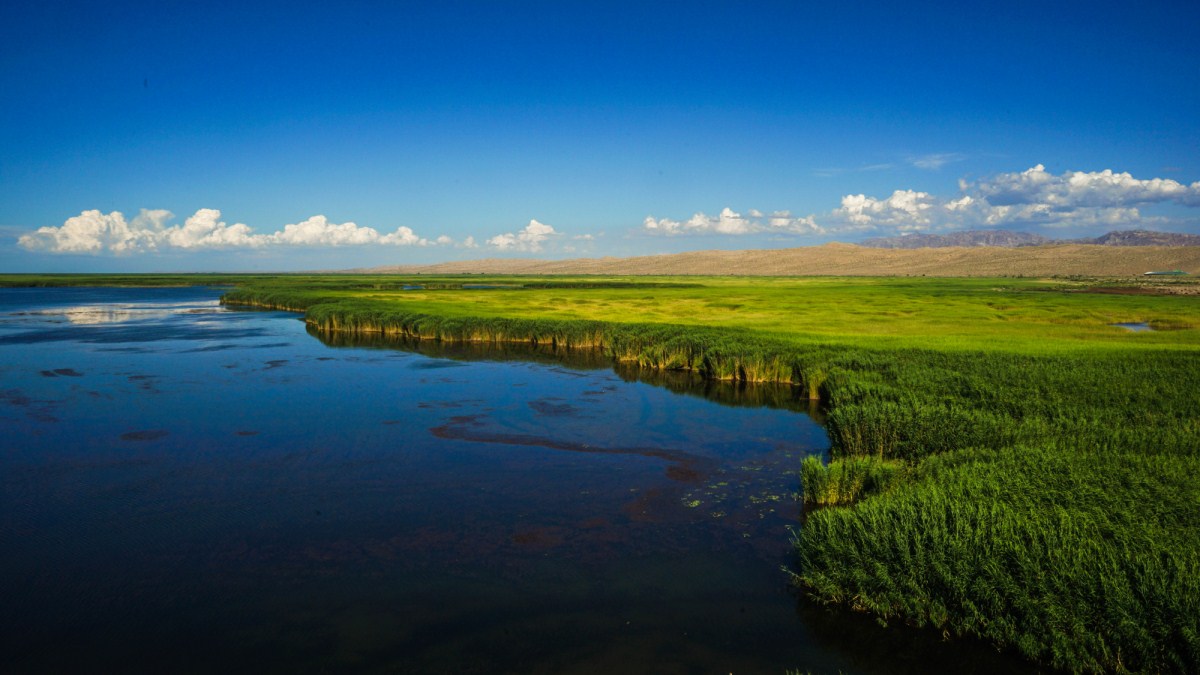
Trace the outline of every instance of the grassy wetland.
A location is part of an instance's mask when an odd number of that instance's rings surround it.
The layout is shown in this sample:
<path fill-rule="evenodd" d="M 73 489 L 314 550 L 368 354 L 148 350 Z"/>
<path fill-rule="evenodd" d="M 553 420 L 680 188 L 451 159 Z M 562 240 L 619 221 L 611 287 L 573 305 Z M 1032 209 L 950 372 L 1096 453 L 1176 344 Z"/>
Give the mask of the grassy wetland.
<path fill-rule="evenodd" d="M 304 311 L 310 327 L 325 334 L 374 335 L 446 342 L 528 343 L 560 349 L 598 349 L 614 361 L 649 369 L 694 371 L 710 379 L 790 383 L 823 408 L 832 445 L 828 462 L 813 456 L 796 466 L 810 510 L 795 534 L 794 584 L 807 598 L 868 613 L 881 622 L 922 626 L 950 638 L 977 638 L 1050 667 L 1079 672 L 1197 672 L 1200 668 L 1200 300 L 1185 281 L 1165 291 L 1136 280 L 1068 279 L 497 277 L 465 276 L 300 276 L 185 279 L 179 283 L 233 283 L 224 303 Z M 1116 324 L 1145 324 L 1153 330 L 1134 333 Z"/>

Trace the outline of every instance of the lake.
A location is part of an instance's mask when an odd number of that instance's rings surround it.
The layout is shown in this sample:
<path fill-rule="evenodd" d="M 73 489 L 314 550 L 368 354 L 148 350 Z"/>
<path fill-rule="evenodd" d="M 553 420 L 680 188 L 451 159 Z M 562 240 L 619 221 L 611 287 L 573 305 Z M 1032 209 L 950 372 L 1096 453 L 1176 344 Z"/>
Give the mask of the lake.
<path fill-rule="evenodd" d="M 919 672 L 941 648 L 900 632 L 903 654 L 874 623 L 799 604 L 782 568 L 792 562 L 788 528 L 799 525 L 797 470 L 804 456 L 827 452 L 828 437 L 788 387 L 742 388 L 614 368 L 598 355 L 394 343 L 310 335 L 295 313 L 233 310 L 218 304 L 220 289 L 0 289 L 0 616 L 0 671 L 392 671 L 449 673 L 692 672 Z"/>

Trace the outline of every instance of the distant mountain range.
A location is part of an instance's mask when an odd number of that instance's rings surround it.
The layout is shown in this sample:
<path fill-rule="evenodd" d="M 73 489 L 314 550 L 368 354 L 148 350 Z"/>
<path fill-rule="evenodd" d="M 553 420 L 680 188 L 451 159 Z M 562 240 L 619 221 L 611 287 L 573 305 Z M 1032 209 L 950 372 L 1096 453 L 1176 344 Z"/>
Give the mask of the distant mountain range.
<path fill-rule="evenodd" d="M 1000 230 L 972 230 L 941 235 L 929 234 L 917 234 L 904 236 L 872 238 L 859 242 L 861 246 L 875 248 L 908 249 L 958 247 L 978 247 L 985 246 L 1010 248 L 1054 244 L 1079 244 L 1113 246 L 1200 246 L 1200 235 L 1137 230 L 1115 231 L 1096 238 L 1068 239 L 1053 239 L 1031 233 Z"/>

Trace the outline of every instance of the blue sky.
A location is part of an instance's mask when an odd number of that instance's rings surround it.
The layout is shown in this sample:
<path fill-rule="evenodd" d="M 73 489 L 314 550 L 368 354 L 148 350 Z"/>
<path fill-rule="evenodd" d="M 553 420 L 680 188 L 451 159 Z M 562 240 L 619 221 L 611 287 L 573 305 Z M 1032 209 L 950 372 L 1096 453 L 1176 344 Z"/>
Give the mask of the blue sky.
<path fill-rule="evenodd" d="M 570 257 L 809 245 L 905 233 L 1004 228 L 1072 238 L 1131 228 L 1200 232 L 1200 6 L 1193 2 L 1147 3 L 776 3 L 461 2 L 397 3 L 63 3 L 8 0 L 0 15 L 0 270 L 13 271 L 275 270 L 333 268 L 504 256 Z"/>

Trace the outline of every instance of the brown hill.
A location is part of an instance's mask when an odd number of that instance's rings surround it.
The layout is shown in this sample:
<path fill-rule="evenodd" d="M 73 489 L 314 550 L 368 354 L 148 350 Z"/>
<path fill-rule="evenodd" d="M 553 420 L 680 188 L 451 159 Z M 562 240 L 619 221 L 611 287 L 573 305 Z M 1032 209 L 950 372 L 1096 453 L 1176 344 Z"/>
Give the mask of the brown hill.
<path fill-rule="evenodd" d="M 877 248 L 899 248 L 903 249 L 916 248 L 966 247 L 984 246 L 1012 247 L 1058 243 L 1099 243 L 1097 242 L 1072 242 L 1054 241 L 1046 237 L 1029 233 L 1005 230 L 976 230 L 950 233 L 942 235 L 930 234 L 917 234 L 902 236 L 869 238 L 859 242 L 861 246 Z"/>
<path fill-rule="evenodd" d="M 859 243 L 863 246 L 878 248 L 926 248 L 986 246 L 1015 247 L 1035 245 L 1092 244 L 1112 246 L 1200 246 L 1200 235 L 1142 230 L 1113 231 L 1097 238 L 1071 239 L 1050 239 L 1040 235 L 1008 230 L 971 230 L 944 234 L 914 234 L 901 236 L 869 238 Z"/>
<path fill-rule="evenodd" d="M 1200 246 L 1200 235 L 1139 230 L 1110 232 L 1089 242 L 1079 242 L 1113 246 Z"/>
<path fill-rule="evenodd" d="M 1040 276 L 1065 275 L 1118 276 L 1139 275 L 1147 271 L 1180 269 L 1193 274 L 1200 271 L 1200 246 L 1176 247 L 1139 246 L 1135 247 L 1071 244 L 1018 247 L 956 247 L 913 249 L 885 249 L 835 243 L 820 246 L 788 249 L 726 251 L 706 251 L 624 258 L 585 258 L 562 260 L 514 259 L 488 259 L 415 266 L 393 266 L 357 270 L 353 272 L 422 274 L 461 274 L 466 273 L 523 274 L 687 275 L 829 275 Z"/>

